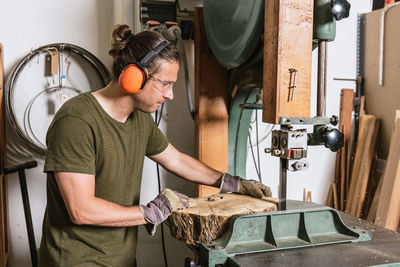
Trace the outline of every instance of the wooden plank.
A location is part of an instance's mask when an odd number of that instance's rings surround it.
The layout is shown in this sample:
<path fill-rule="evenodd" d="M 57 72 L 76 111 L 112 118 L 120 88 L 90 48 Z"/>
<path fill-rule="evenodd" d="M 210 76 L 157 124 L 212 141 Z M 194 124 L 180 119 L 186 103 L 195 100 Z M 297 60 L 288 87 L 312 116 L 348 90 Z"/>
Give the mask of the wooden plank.
<path fill-rule="evenodd" d="M 352 123 L 352 116 L 354 97 L 354 89 L 342 89 L 341 92 L 340 101 L 339 124 L 338 128 L 341 129 L 344 134 L 344 147 L 340 151 L 337 156 L 337 161 L 340 161 L 339 167 L 340 173 L 340 178 L 339 182 L 340 186 L 340 190 L 339 194 L 340 200 L 340 210 L 345 210 L 345 204 L 348 188 L 347 183 L 348 185 L 349 175 L 348 167 L 349 169 L 348 158 L 349 160 L 348 153 L 350 142 Z"/>
<path fill-rule="evenodd" d="M 346 163 L 347 156 L 348 142 L 344 141 L 344 145 L 342 149 L 341 148 L 340 159 L 340 166 L 341 164 L 340 175 L 341 179 L 340 180 L 340 210 L 345 210 L 345 203 L 346 189 L 345 184 L 346 186 L 346 170 L 348 167 Z M 343 131 L 341 132 L 344 132 L 346 128 L 343 125 Z"/>
<path fill-rule="evenodd" d="M 263 99 L 263 122 L 272 123 L 277 124 L 281 116 L 300 117 L 309 117 L 310 113 L 311 64 L 312 58 L 313 5 L 313 0 L 270 0 L 265 2 L 264 52 Z M 291 90 L 289 90 L 290 85 L 290 80 L 294 81 L 289 71 L 292 67 L 297 70 L 296 81 L 296 86 L 293 101 L 290 100 Z"/>
<path fill-rule="evenodd" d="M 308 190 L 307 195 L 306 201 L 311 202 L 312 202 L 312 195 L 310 190 L 309 192 Z"/>
<path fill-rule="evenodd" d="M 375 125 L 375 117 L 372 115 L 362 115 L 360 121 L 360 125 L 358 139 L 357 147 L 352 172 L 349 192 L 348 199 L 346 206 L 346 212 L 352 215 L 356 215 L 356 209 L 359 198 L 360 186 L 362 182 L 360 176 L 364 169 L 362 165 L 363 163 L 363 158 L 369 146 L 368 145 L 367 140 L 372 138 L 374 125 Z"/>
<path fill-rule="evenodd" d="M 341 92 L 340 102 L 339 123 L 339 129 L 342 129 L 344 126 L 344 138 L 345 142 L 349 143 L 350 141 L 351 130 L 352 116 L 353 107 L 354 95 L 354 90 L 352 89 L 342 89 Z"/>
<path fill-rule="evenodd" d="M 385 14 L 383 58 L 383 85 L 378 85 L 380 37 L 381 15 L 382 10 L 377 10 L 365 15 L 364 62 L 364 91 L 366 98 L 365 108 L 367 113 L 376 115 L 377 118 L 381 120 L 381 129 L 379 134 L 377 147 L 378 151 L 378 158 L 386 159 L 389 153 L 391 136 L 391 130 L 394 124 L 392 111 L 400 108 L 399 72 L 400 52 L 399 54 L 400 32 L 398 29 L 400 22 L 400 6 L 394 6 Z"/>
<path fill-rule="evenodd" d="M 372 132 L 372 137 L 367 139 L 367 143 L 366 148 L 364 151 L 362 167 L 360 173 L 360 177 L 361 185 L 359 191 L 359 200 L 357 204 L 356 211 L 356 216 L 361 218 L 361 213 L 369 180 L 370 171 L 375 152 L 375 148 L 380 122 L 379 120 L 375 120 L 375 124 L 371 130 Z"/>
<path fill-rule="evenodd" d="M 336 209 L 338 209 L 338 202 L 337 191 L 336 184 L 334 183 L 332 183 L 333 201 L 335 210 Z"/>
<path fill-rule="evenodd" d="M 207 197 L 189 199 L 190 208 L 174 211 L 168 219 L 168 224 L 170 228 L 172 236 L 188 244 L 194 245 L 215 240 L 223 234 L 228 228 L 230 217 L 239 215 L 277 210 L 277 199 L 272 199 L 273 202 L 263 200 L 244 195 L 234 194 L 218 194 Z"/>
<path fill-rule="evenodd" d="M 4 170 L 6 162 L 6 145 L 5 122 L 5 115 L 3 94 L 4 90 L 4 75 L 3 46 L 0 42 L 0 173 L 1 171 L 0 178 L 0 239 L 0 260 L 1 266 L 10 266 L 10 259 L 9 254 L 10 250 L 9 233 L 8 213 L 8 209 L 7 184 L 6 175 L 4 175 Z"/>
<path fill-rule="evenodd" d="M 378 186 L 375 192 L 371 206 L 369 210 L 368 215 L 366 219 L 369 221 L 374 222 L 376 215 L 378 202 L 380 195 L 381 188 L 382 186 L 382 182 L 383 178 L 381 177 L 379 180 Z"/>
<path fill-rule="evenodd" d="M 396 110 L 394 127 L 392 131 L 392 134 L 389 153 L 382 181 L 382 186 L 378 202 L 375 223 L 386 228 L 396 231 L 397 229 L 400 218 L 400 110 Z"/>
<path fill-rule="evenodd" d="M 331 183 L 331 187 L 330 185 L 329 189 L 327 202 L 327 206 L 332 207 L 333 207 L 333 199 L 332 201 L 333 195 L 333 188 Z"/>
<path fill-rule="evenodd" d="M 195 117 L 196 131 L 196 150 L 197 158 L 209 166 L 222 172 L 226 172 L 228 167 L 228 109 L 227 105 L 228 87 L 228 71 L 216 60 L 209 47 L 204 27 L 203 14 L 203 9 L 199 7 L 195 9 L 195 17 L 194 22 L 195 28 L 195 107 L 196 113 Z M 218 192 L 217 188 L 200 185 L 197 188 L 198 196 L 206 196 L 214 194 Z"/>

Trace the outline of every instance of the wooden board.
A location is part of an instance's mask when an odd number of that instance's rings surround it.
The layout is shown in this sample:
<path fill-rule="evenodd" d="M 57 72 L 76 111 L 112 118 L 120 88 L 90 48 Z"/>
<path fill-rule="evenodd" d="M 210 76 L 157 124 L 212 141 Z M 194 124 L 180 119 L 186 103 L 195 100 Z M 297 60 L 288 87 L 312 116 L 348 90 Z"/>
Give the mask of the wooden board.
<path fill-rule="evenodd" d="M 365 107 L 367 113 L 376 115 L 377 118 L 381 120 L 381 129 L 379 134 L 377 147 L 378 151 L 378 157 L 382 159 L 386 159 L 389 152 L 391 132 L 393 125 L 393 110 L 400 109 L 399 71 L 400 57 L 399 49 L 400 37 L 400 32 L 398 29 L 400 22 L 400 6 L 394 6 L 385 14 L 384 37 L 383 77 L 383 86 L 379 86 L 378 82 L 380 29 L 381 14 L 382 10 L 377 10 L 365 15 L 364 68 L 364 78 Z"/>
<path fill-rule="evenodd" d="M 374 124 L 369 130 L 367 140 L 365 145 L 363 158 L 362 161 L 362 166 L 360 170 L 359 177 L 359 182 L 360 180 L 358 192 L 359 196 L 357 205 L 355 207 L 355 216 L 361 218 L 361 214 L 366 194 L 367 187 L 369 182 L 369 177 L 373 159 L 374 158 L 376 142 L 380 124 L 380 120 L 375 120 Z"/>
<path fill-rule="evenodd" d="M 227 172 L 228 166 L 228 109 L 227 105 L 228 89 L 228 71 L 219 63 L 211 52 L 207 39 L 204 27 L 203 16 L 203 9 L 199 7 L 195 9 L 195 17 L 194 21 L 195 29 L 195 107 L 196 113 L 195 117 L 196 131 L 196 151 L 198 159 L 209 166 L 222 172 Z M 198 196 L 207 196 L 218 192 L 217 188 L 201 185 L 197 185 Z"/>
<path fill-rule="evenodd" d="M 358 204 L 360 200 L 361 193 L 363 186 L 363 178 L 365 175 L 365 173 L 369 174 L 369 166 L 365 166 L 366 162 L 368 162 L 368 156 L 369 154 L 371 141 L 373 138 L 376 120 L 374 115 L 362 115 L 360 120 L 360 124 L 357 147 L 352 172 L 349 192 L 348 199 L 346 207 L 346 212 L 356 217 Z"/>
<path fill-rule="evenodd" d="M 168 219 L 168 223 L 172 236 L 189 244 L 195 244 L 212 241 L 220 237 L 225 231 L 229 224 L 229 219 L 233 216 L 253 213 L 277 210 L 277 205 L 269 201 L 259 199 L 248 196 L 236 194 L 217 194 L 207 197 L 190 199 L 190 207 L 182 210 L 173 212 Z M 273 202 L 278 202 L 275 198 Z"/>
<path fill-rule="evenodd" d="M 386 228 L 396 231 L 400 220 L 400 110 L 396 110 L 395 122 L 392 134 L 389 153 L 382 181 L 382 186 L 380 192 L 380 196 L 378 200 L 375 223 Z"/>
<path fill-rule="evenodd" d="M 377 188 L 373 197 L 373 199 L 370 207 L 368 212 L 368 216 L 367 216 L 366 220 L 373 222 L 374 222 L 376 215 L 378 202 L 380 197 L 380 193 L 382 185 L 382 176 L 379 180 L 379 182 Z"/>
<path fill-rule="evenodd" d="M 6 177 L 4 174 L 4 170 L 6 161 L 6 144 L 4 106 L 3 107 L 4 101 L 3 97 L 4 87 L 4 74 L 3 51 L 3 47 L 0 42 L 0 173 L 1 171 L 0 178 L 0 266 L 10 266 L 10 260 L 9 256 L 10 252 L 9 233 L 8 212 L 7 182 Z"/>
<path fill-rule="evenodd" d="M 263 99 L 263 122 L 277 124 L 281 116 L 300 117 L 309 117 L 310 111 L 311 66 L 312 60 L 313 5 L 314 0 L 270 0 L 265 2 L 264 52 Z M 291 92 L 289 89 L 291 76 L 289 70 L 292 68 L 298 70 L 296 77 L 296 86 L 293 101 L 290 100 Z"/>
<path fill-rule="evenodd" d="M 343 129 L 341 128 L 344 127 L 344 139 L 346 143 L 350 142 L 351 129 L 352 119 L 353 104 L 354 98 L 354 90 L 352 89 L 342 89 L 341 92 L 340 102 L 339 123 L 339 129 Z"/>
<path fill-rule="evenodd" d="M 352 121 L 352 113 L 353 109 L 354 93 L 353 89 L 341 89 L 340 105 L 339 122 L 338 128 L 344 133 L 344 144 L 343 148 L 338 151 L 336 155 L 335 180 L 337 186 L 339 198 L 339 206 L 338 206 L 340 210 L 345 210 L 345 203 L 348 189 L 346 186 L 349 179 L 347 176 L 347 171 L 348 165 L 347 158 L 350 141 Z"/>

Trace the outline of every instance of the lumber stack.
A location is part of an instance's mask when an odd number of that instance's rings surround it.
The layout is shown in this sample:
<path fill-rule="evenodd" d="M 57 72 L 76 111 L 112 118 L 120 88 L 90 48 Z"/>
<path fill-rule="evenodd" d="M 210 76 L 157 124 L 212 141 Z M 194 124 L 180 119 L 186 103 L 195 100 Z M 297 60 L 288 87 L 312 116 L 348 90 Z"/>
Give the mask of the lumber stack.
<path fill-rule="evenodd" d="M 361 108 L 360 115 L 359 131 L 354 146 L 354 154 L 349 151 L 351 140 L 350 136 L 352 103 L 354 95 L 350 89 L 343 89 L 341 97 L 340 120 L 339 127 L 345 135 L 345 146 L 337 153 L 334 183 L 331 184 L 328 199 L 328 205 L 357 217 L 366 219 L 386 228 L 396 231 L 400 230 L 400 118 L 400 110 L 395 110 L 395 114 L 393 124 L 389 152 L 384 169 L 380 173 L 378 165 L 384 160 L 378 159 L 376 152 L 376 147 L 380 125 L 380 120 L 374 115 L 366 114 Z"/>
<path fill-rule="evenodd" d="M 244 195 L 234 194 L 218 194 L 207 197 L 193 198 L 189 200 L 190 208 L 175 211 L 169 216 L 168 223 L 170 230 L 172 236 L 191 245 L 212 241 L 220 237 L 227 229 L 231 217 L 234 216 L 260 212 L 271 211 L 277 210 L 277 200 L 272 198 L 260 199 Z"/>

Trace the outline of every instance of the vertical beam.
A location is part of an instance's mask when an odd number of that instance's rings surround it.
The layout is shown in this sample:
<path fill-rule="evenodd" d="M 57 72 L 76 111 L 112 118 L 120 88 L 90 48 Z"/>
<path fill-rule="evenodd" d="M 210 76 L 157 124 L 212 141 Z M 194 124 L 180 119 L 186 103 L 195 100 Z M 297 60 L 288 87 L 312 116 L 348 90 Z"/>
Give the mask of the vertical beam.
<path fill-rule="evenodd" d="M 196 112 L 195 116 L 196 132 L 196 151 L 198 159 L 209 166 L 222 172 L 226 172 L 228 167 L 228 109 L 227 105 L 228 87 L 228 72 L 215 58 L 210 49 L 204 28 L 203 13 L 203 8 L 195 8 L 195 16 L 194 20 L 195 30 L 195 108 Z M 198 196 L 207 196 L 218 192 L 217 188 L 200 185 L 197 188 Z"/>
<path fill-rule="evenodd" d="M 5 118 L 3 93 L 4 91 L 4 74 L 3 51 L 3 47 L 0 42 L 0 266 L 9 266 L 10 261 L 9 256 L 10 249 L 9 238 L 8 210 L 7 193 L 7 185 L 6 174 L 5 176 L 4 171 L 6 160 L 6 150 L 5 127 Z"/>
<path fill-rule="evenodd" d="M 313 0 L 267 0 L 265 4 L 264 50 L 263 100 L 263 122 L 272 123 L 278 123 L 280 117 L 284 116 L 297 117 L 309 117 L 310 111 L 310 100 L 312 49 L 313 15 Z M 295 93 L 292 101 L 291 99 L 292 91 L 289 86 L 293 86 L 293 76 L 291 76 L 289 69 L 297 69 Z"/>

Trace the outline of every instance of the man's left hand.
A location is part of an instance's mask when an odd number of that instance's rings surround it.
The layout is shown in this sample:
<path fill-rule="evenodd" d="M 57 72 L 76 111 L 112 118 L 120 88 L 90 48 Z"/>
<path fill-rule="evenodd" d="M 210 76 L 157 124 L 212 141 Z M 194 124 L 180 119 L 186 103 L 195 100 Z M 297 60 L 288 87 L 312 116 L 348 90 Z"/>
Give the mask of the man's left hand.
<path fill-rule="evenodd" d="M 270 187 L 267 186 L 255 180 L 247 180 L 242 178 L 238 176 L 233 176 L 227 173 L 225 173 L 222 178 L 220 190 L 220 193 L 232 192 L 247 195 L 258 198 L 267 197 L 271 197 L 272 193 Z"/>

